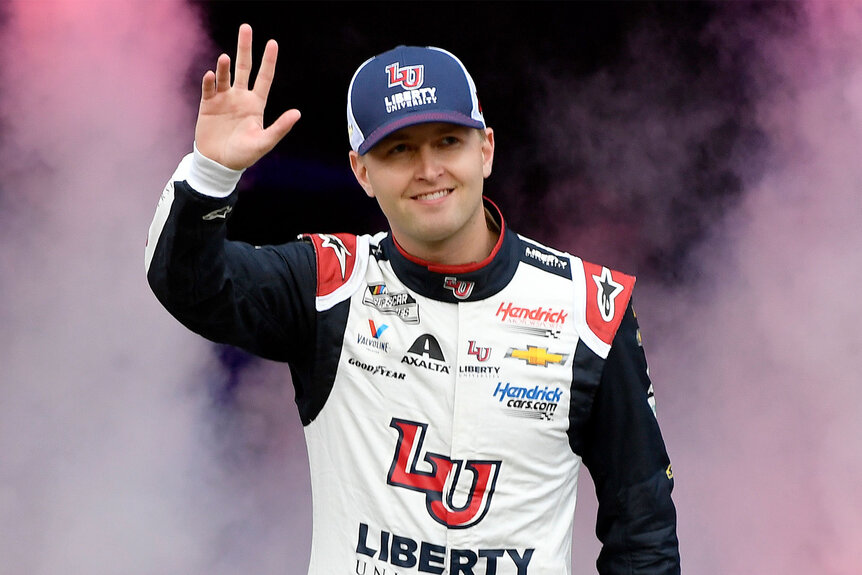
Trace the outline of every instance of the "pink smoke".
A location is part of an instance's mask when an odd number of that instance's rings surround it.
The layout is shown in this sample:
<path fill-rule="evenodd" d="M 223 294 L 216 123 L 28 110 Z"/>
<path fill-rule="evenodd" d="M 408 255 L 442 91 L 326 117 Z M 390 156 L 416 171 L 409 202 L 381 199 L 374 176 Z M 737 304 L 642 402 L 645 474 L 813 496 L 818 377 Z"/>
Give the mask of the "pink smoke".
<path fill-rule="evenodd" d="M 778 79 L 777 85 L 766 86 L 757 112 L 774 148 L 767 176 L 753 184 L 740 211 L 715 241 L 725 249 L 707 249 L 702 256 L 721 265 L 706 265 L 713 284 L 711 303 L 702 310 L 701 338 L 688 327 L 691 338 L 698 341 L 691 354 L 699 360 L 698 374 L 711 384 L 703 389 L 714 407 L 691 426 L 714 431 L 700 446 L 688 446 L 700 458 L 707 454 L 713 466 L 696 469 L 698 482 L 716 496 L 701 503 L 696 533 L 708 533 L 692 551 L 734 549 L 719 560 L 715 573 L 763 572 L 849 574 L 862 570 L 862 521 L 858 479 L 862 474 L 862 408 L 857 400 L 862 341 L 854 321 L 862 310 L 849 291 L 862 277 L 859 255 L 862 171 L 857 158 L 862 146 L 862 54 L 858 41 L 862 27 L 862 7 L 851 2 L 805 3 L 803 27 L 791 37 L 764 38 L 761 65 Z"/>
<path fill-rule="evenodd" d="M 851 575 L 862 571 L 862 498 L 857 487 L 862 474 L 862 405 L 858 400 L 862 337 L 856 325 L 862 312 L 852 289 L 862 280 L 862 227 L 862 165 L 859 160 L 862 139 L 862 6 L 849 1 L 795 4 L 800 16 L 771 27 L 755 19 L 715 20 L 710 33 L 719 48 L 729 52 L 745 45 L 749 78 L 755 90 L 755 117 L 768 145 L 762 173 L 740 157 L 733 170 L 743 178 L 743 198 L 695 252 L 689 263 L 699 281 L 674 287 L 665 283 L 640 285 L 638 306 L 658 402 L 658 414 L 674 464 L 684 572 L 712 575 L 759 573 Z M 586 557 L 576 554 L 576 573 L 590 573 L 595 550 L 587 545 Z M 588 507 L 574 539 L 590 541 L 592 510 Z M 608 234 L 611 255 L 627 264 L 625 246 Z M 701 122 L 725 113 L 720 107 L 705 110 L 695 119 Z M 649 177 L 655 167 L 639 165 L 630 178 Z M 648 216 L 666 199 L 656 190 Z M 660 144 L 685 155 L 683 141 Z M 665 156 L 664 170 L 680 159 Z M 650 240 L 660 244 L 666 236 L 659 235 Z"/>
<path fill-rule="evenodd" d="M 207 365 L 213 362 L 211 347 L 179 325 L 158 305 L 145 282 L 143 256 L 146 231 L 161 190 L 181 157 L 190 151 L 202 64 L 216 59 L 196 12 L 180 1 L 22 1 L 3 4 L 5 23 L 0 30 L 0 352 L 0 572 L 11 575 L 71 573 L 108 574 L 283 572 L 284 565 L 307 562 L 308 536 L 291 532 L 287 517 L 307 514 L 304 497 L 283 496 L 271 504 L 277 482 L 302 483 L 306 472 L 300 463 L 297 478 L 277 467 L 278 457 L 246 477 L 243 463 L 226 460 L 210 420 Z M 283 425 L 278 455 L 304 460 L 303 447 Z"/>
<path fill-rule="evenodd" d="M 283 368 L 262 362 L 241 375 L 256 385 L 240 386 L 239 413 L 213 428 L 204 380 L 214 377 L 212 349 L 168 317 L 151 295 L 143 277 L 143 238 L 161 188 L 191 141 L 200 72 L 216 58 L 194 11 L 180 1 L 78 2 L 7 2 L 8 20 L 0 31 L 0 387 L 0 570 L 4 574 L 303 573 L 307 561 L 310 526 L 306 459 Z M 862 409 L 856 395 L 860 365 L 859 307 L 851 291 L 860 278 L 862 106 L 862 16 L 858 3 L 811 1 L 793 25 L 771 27 L 741 18 L 715 21 L 712 40 L 719 49 L 748 47 L 750 81 L 755 89 L 756 122 L 768 141 L 765 169 L 753 170 L 741 150 L 728 154 L 729 168 L 741 178 L 744 193 L 690 260 L 698 283 L 640 282 L 637 303 L 658 401 L 658 413 L 675 467 L 684 571 L 709 575 L 760 573 L 848 575 L 862 571 L 862 499 L 856 486 L 862 474 Z M 571 114 L 536 123 L 594 135 L 592 180 L 603 193 L 595 209 L 602 218 L 592 230 L 559 229 L 560 247 L 625 268 L 635 259 L 621 249 L 644 239 L 659 251 L 673 244 L 673 201 L 661 188 L 687 182 L 680 162 L 699 133 L 722 126 L 736 111 L 718 98 L 679 110 L 661 101 L 660 85 L 678 73 L 649 34 L 631 40 L 650 71 L 617 97 L 617 116 L 598 118 L 588 112 L 595 98 L 612 98 L 621 79 L 599 75 L 586 84 L 571 84 L 546 107 L 565 101 Z M 594 573 L 594 495 L 585 476 L 576 520 L 574 573 Z M 569 178 L 551 199 L 554 213 L 564 213 L 584 184 Z M 641 218 L 611 219 L 620 208 L 634 204 L 644 212 Z M 548 161 L 565 164 L 564 147 L 551 146 Z M 640 196 L 631 190 L 645 180 L 656 194 Z"/>

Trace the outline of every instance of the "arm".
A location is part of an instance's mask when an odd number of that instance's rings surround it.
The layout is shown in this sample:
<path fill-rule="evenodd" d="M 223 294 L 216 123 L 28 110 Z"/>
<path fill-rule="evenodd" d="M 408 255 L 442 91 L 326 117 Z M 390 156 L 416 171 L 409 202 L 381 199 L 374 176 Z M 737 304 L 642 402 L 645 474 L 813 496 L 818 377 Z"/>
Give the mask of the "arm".
<path fill-rule="evenodd" d="M 223 54 L 218 60 L 216 72 L 205 73 L 195 136 L 195 153 L 184 158 L 162 195 L 148 238 L 146 261 L 148 282 L 163 305 L 188 328 L 212 340 L 232 344 L 271 359 L 288 359 L 299 352 L 298 344 L 308 341 L 313 325 L 315 273 L 312 248 L 302 243 L 260 248 L 226 240 L 226 221 L 236 200 L 234 190 L 243 170 L 268 152 L 290 129 L 300 116 L 296 109 L 286 112 L 268 128 L 263 129 L 263 114 L 274 71 L 278 45 L 268 42 L 253 90 L 247 87 L 251 65 L 251 28 L 244 24 L 239 31 L 235 83 L 230 86 L 230 58 Z"/>
<path fill-rule="evenodd" d="M 671 496 L 673 481 L 670 463 L 656 417 L 650 405 L 651 388 L 644 351 L 639 342 L 637 321 L 630 303 L 604 366 L 586 432 L 583 459 L 595 483 L 599 504 L 596 533 L 603 545 L 597 564 L 599 573 L 603 575 L 669 575 L 681 572 L 676 529 L 676 512 Z"/>
<path fill-rule="evenodd" d="M 226 221 L 236 200 L 235 192 L 221 198 L 196 191 L 213 187 L 228 187 L 228 170 L 207 160 L 195 152 L 184 159 L 171 179 L 159 203 L 147 242 L 147 279 L 154 293 L 167 310 L 185 326 L 212 341 L 234 345 L 269 359 L 287 360 L 302 352 L 303 346 L 310 342 L 314 327 L 314 300 L 316 277 L 313 249 L 309 243 L 295 242 L 278 246 L 258 247 L 226 240 Z"/>

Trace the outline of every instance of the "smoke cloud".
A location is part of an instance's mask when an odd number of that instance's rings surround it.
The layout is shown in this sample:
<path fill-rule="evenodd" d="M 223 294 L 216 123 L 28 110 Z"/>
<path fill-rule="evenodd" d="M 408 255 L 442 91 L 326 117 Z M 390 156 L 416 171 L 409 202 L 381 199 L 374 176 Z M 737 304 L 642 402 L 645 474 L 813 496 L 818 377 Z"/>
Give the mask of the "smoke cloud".
<path fill-rule="evenodd" d="M 701 465 L 689 466 L 699 495 L 681 486 L 681 498 L 692 507 L 684 517 L 696 539 L 690 550 L 712 563 L 713 573 L 767 572 L 848 574 L 859 572 L 862 562 L 860 546 L 862 498 L 855 487 L 862 472 L 862 410 L 858 401 L 861 337 L 852 324 L 862 309 L 846 291 L 862 278 L 859 254 L 862 170 L 855 156 L 862 147 L 862 53 L 858 41 L 862 27 L 862 7 L 852 1 L 803 4 L 796 33 L 759 38 L 761 50 L 752 63 L 756 77 L 771 79 L 771 85 L 758 85 L 757 117 L 771 144 L 767 170 L 759 180 L 749 182 L 745 201 L 698 256 L 709 283 L 687 305 L 690 318 L 670 340 L 668 349 L 690 349 L 683 378 L 675 386 L 684 415 L 679 456 L 701 460 Z M 697 403 L 690 403 L 684 391 L 694 387 Z"/>
<path fill-rule="evenodd" d="M 218 383 L 222 373 L 207 368 L 213 361 L 213 348 L 177 324 L 155 301 L 144 278 L 143 253 L 146 231 L 161 189 L 181 157 L 190 150 L 202 66 L 191 67 L 205 57 L 208 65 L 216 59 L 199 17 L 187 4 L 169 0 L 124 2 L 90 0 L 86 3 L 57 1 L 4 3 L 0 25 L 0 324 L 0 571 L 3 575 L 75 573 L 110 574 L 280 572 L 297 556 L 306 561 L 308 536 L 293 534 L 283 518 L 308 512 L 288 496 L 265 508 L 276 481 L 302 483 L 278 467 L 279 455 L 247 482 L 243 471 L 250 462 L 229 456 L 238 450 L 212 421 L 211 395 L 203 381 Z M 297 441 L 281 436 L 278 454 L 296 457 Z M 248 419 L 244 436 L 253 437 L 253 420 Z"/>
<path fill-rule="evenodd" d="M 861 570 L 862 407 L 857 397 L 862 337 L 855 325 L 861 310 L 851 292 L 860 279 L 862 143 L 862 8 L 851 1 L 802 3 L 722 3 L 697 37 L 680 37 L 667 23 L 644 21 L 619 63 L 586 78 L 568 78 L 559 69 L 547 73 L 546 94 L 534 114 L 548 175 L 547 212 L 571 216 L 568 222 L 532 234 L 579 255 L 640 275 L 636 301 L 657 396 L 658 414 L 674 464 L 684 570 L 707 575 L 762 573 L 849 575 Z M 180 1 L 79 2 L 6 2 L 0 16 L 0 430 L 0 574 L 303 573 L 311 534 L 306 455 L 285 369 L 205 343 L 169 318 L 150 293 L 143 276 L 143 241 L 159 192 L 191 141 L 200 74 L 216 57 L 198 13 Z M 576 520 L 574 573 L 595 573 L 594 496 L 585 475 Z M 691 59 L 691 42 L 711 47 L 712 60 Z M 216 403 L 228 389 L 230 410 Z"/>
<path fill-rule="evenodd" d="M 852 2 L 725 3 L 696 39 L 713 47 L 715 58 L 705 70 L 685 59 L 685 43 L 667 23 L 648 22 L 630 38 L 629 58 L 591 77 L 568 81 L 563 91 L 574 98 L 543 102 L 535 125 L 551 131 L 544 143 L 557 184 L 547 196 L 554 213 L 568 214 L 577 225 L 556 229 L 556 242 L 575 252 L 640 274 L 636 300 L 665 436 L 674 464 L 684 571 L 701 574 L 816 573 L 848 575 L 862 569 L 862 497 L 855 486 L 862 475 L 862 409 L 858 400 L 861 338 L 854 324 L 862 311 L 849 291 L 862 279 L 860 218 L 862 175 L 858 158 L 862 143 L 862 7 Z M 583 485 L 575 536 L 575 573 L 595 572 L 594 497 L 588 480 Z M 559 94 L 564 77 L 548 76 Z"/>

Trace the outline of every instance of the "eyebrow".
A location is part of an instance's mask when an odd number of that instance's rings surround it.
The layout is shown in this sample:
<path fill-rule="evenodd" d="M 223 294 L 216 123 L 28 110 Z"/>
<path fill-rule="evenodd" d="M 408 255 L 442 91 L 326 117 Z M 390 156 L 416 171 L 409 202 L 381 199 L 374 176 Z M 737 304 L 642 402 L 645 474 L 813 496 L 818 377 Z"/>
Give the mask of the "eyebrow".
<path fill-rule="evenodd" d="M 456 124 L 443 123 L 435 128 L 432 133 L 436 136 L 450 132 L 469 130 L 470 128 Z M 398 142 L 410 139 L 410 137 L 403 130 L 410 128 L 408 127 L 397 131 L 385 137 L 380 143 L 389 142 Z"/>

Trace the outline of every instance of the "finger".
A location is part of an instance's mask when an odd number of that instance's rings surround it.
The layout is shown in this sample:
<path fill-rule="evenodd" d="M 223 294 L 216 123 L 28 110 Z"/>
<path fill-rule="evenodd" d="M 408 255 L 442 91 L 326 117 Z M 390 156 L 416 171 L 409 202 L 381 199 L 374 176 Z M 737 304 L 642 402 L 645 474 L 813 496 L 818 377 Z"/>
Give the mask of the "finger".
<path fill-rule="evenodd" d="M 218 92 L 222 92 L 227 91 L 230 87 L 230 58 L 227 54 L 223 54 L 218 57 L 215 75 L 215 87 Z"/>
<path fill-rule="evenodd" d="M 242 24 L 239 29 L 235 72 L 234 77 L 234 86 L 243 89 L 247 89 L 250 76 L 252 56 L 251 52 L 252 40 L 252 30 L 249 24 Z"/>
<path fill-rule="evenodd" d="M 266 45 L 259 70 L 255 80 L 253 92 L 264 100 L 266 100 L 273 81 L 278 51 L 278 46 L 275 40 L 269 40 Z"/>
<path fill-rule="evenodd" d="M 202 100 L 206 100 L 215 96 L 216 92 L 216 76 L 214 72 L 210 70 L 205 73 L 202 80 Z"/>
<path fill-rule="evenodd" d="M 301 116 L 300 111 L 296 109 L 292 109 L 285 112 L 263 131 L 269 143 L 269 149 L 272 149 L 294 126 Z"/>

